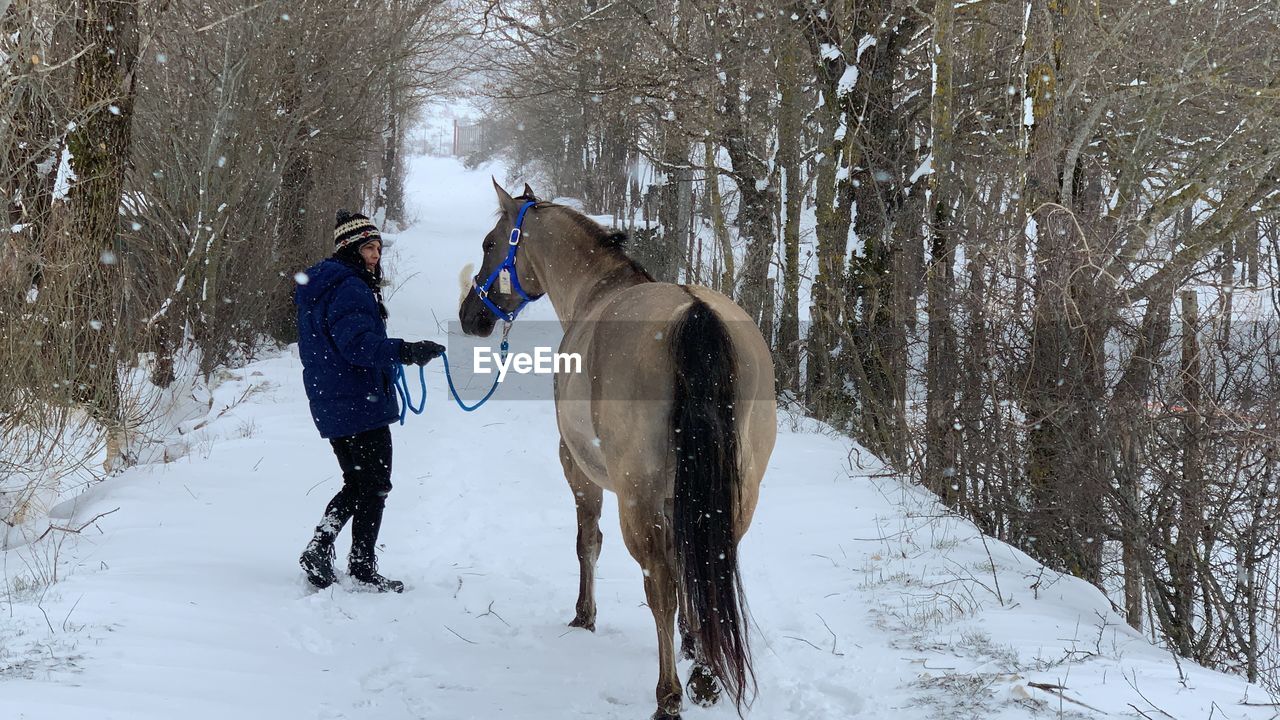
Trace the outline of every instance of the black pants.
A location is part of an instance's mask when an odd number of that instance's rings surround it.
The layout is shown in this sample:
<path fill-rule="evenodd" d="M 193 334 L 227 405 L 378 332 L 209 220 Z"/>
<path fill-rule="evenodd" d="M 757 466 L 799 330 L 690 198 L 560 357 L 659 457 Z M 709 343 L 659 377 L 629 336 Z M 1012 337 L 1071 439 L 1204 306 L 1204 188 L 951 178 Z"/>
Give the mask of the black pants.
<path fill-rule="evenodd" d="M 354 435 L 329 440 L 343 472 L 344 485 L 327 506 L 324 518 L 316 529 L 316 541 L 332 544 L 348 520 L 352 520 L 352 545 L 350 561 L 353 565 L 373 562 L 386 498 L 391 489 L 392 443 L 390 428 L 386 426 Z"/>

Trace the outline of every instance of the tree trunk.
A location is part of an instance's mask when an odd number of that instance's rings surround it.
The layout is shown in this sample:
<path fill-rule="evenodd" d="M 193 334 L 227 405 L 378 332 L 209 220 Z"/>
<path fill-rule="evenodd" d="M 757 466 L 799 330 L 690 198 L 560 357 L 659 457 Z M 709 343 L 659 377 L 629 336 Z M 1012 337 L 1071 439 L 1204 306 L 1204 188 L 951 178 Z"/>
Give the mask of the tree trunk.
<path fill-rule="evenodd" d="M 1191 658 L 1195 639 L 1195 604 L 1197 588 L 1197 543 L 1200 539 L 1203 517 L 1202 489 L 1204 481 L 1203 428 L 1200 349 L 1198 340 L 1199 314 L 1197 290 L 1185 290 L 1181 296 L 1181 312 L 1182 332 L 1181 348 L 1182 422 L 1183 428 L 1181 476 L 1178 491 L 1177 535 L 1171 549 L 1170 572 L 1173 593 L 1171 639 L 1180 654 Z"/>
<path fill-rule="evenodd" d="M 760 327 L 772 324 L 772 318 L 764 319 L 770 255 L 775 245 L 773 218 L 778 196 L 773 172 L 762 160 L 768 156 L 762 138 L 753 137 L 746 118 L 757 116 L 768 108 L 767 99 L 759 92 L 749 95 L 744 103 L 741 97 L 742 89 L 738 69 L 730 67 L 727 72 L 726 90 L 722 99 L 723 111 L 724 143 L 733 165 L 732 176 L 739 190 L 737 225 L 746 246 L 735 300 Z"/>
<path fill-rule="evenodd" d="M 1079 234 L 1087 231 L 1089 220 L 1074 222 L 1075 199 L 1062 196 L 1063 167 L 1071 116 L 1068 101 L 1058 90 L 1067 85 L 1075 69 L 1064 53 L 1067 22 L 1078 14 L 1074 1 L 1034 0 L 1029 46 L 1046 51 L 1033 66 L 1030 79 L 1034 122 L 1030 139 L 1026 194 L 1036 229 L 1035 266 L 1037 271 L 1033 291 L 1031 360 L 1027 378 L 1026 409 L 1031 426 L 1027 441 L 1027 474 L 1031 495 L 1031 545 L 1042 562 L 1097 584 L 1101 580 L 1102 508 L 1095 418 L 1101 341 L 1090 342 L 1090 326 L 1103 321 L 1096 306 L 1101 300 L 1088 287 L 1089 274 L 1074 271 L 1087 266 L 1088 245 Z"/>
<path fill-rule="evenodd" d="M 7 141 L 8 159 L 0 162 L 9 172 L 0 175 L 0 196 L 8 227 L 23 226 L 20 232 L 14 232 L 15 245 L 20 243 L 24 251 L 16 254 L 12 291 L 20 298 L 42 285 L 43 256 L 50 241 L 51 212 L 56 173 L 49 171 L 50 164 L 55 167 L 61 153 L 67 117 L 55 118 L 59 86 L 75 68 L 66 68 L 60 71 L 33 70 L 18 78 L 10 77 L 8 86 L 14 94 Z M 18 58 L 39 57 L 42 65 L 56 65 L 64 54 L 69 56 L 77 50 L 75 22 L 64 19 L 55 26 L 51 44 L 37 25 L 37 9 L 29 2 L 14 2 L 0 17 L 0 32 L 12 39 L 5 49 L 12 55 L 7 63 L 11 67 Z"/>
<path fill-rule="evenodd" d="M 823 102 L 814 111 L 819 128 L 818 153 L 814 160 L 817 267 L 811 291 L 812 296 L 809 334 L 806 343 L 806 404 L 816 418 L 825 421 L 847 418 L 852 412 L 852 401 L 838 376 L 833 358 L 842 351 L 841 326 L 849 307 L 845 255 L 849 241 L 854 193 L 851 171 L 855 134 L 851 128 L 858 116 L 850 90 L 841 86 L 847 66 L 844 56 L 857 54 L 857 43 L 848 41 L 848 35 L 858 33 L 858 28 L 845 28 L 827 8 L 797 2 L 790 6 L 793 13 L 806 15 L 805 38 L 815 63 L 813 68 Z M 840 49 L 840 54 L 822 51 L 828 47 Z"/>
<path fill-rule="evenodd" d="M 1259 277 L 1261 234 L 1258 220 L 1256 215 L 1247 226 L 1244 236 L 1244 245 L 1242 255 L 1244 263 L 1243 274 L 1247 279 L 1248 287 L 1256 290 L 1259 286 Z"/>
<path fill-rule="evenodd" d="M 1144 511 L 1141 505 L 1143 478 L 1148 469 L 1144 451 L 1152 431 L 1147 405 L 1154 369 L 1158 366 L 1171 332 L 1171 298 L 1151 301 L 1144 314 L 1137 343 L 1117 384 L 1112 401 L 1112 433 L 1116 439 L 1117 455 L 1117 485 L 1119 496 L 1118 518 L 1120 525 L 1126 619 L 1129 625 L 1140 630 L 1143 624 L 1145 574 L 1147 566 Z"/>
<path fill-rule="evenodd" d="M 925 482 L 949 507 L 958 507 L 963 500 L 964 480 L 958 476 L 958 430 L 955 426 L 955 334 L 951 313 L 955 240 L 952 222 L 952 207 L 955 183 L 953 178 L 954 110 L 953 58 L 954 2 L 946 0 L 935 5 L 933 32 L 935 79 L 931 104 L 933 179 L 931 238 L 931 258 L 927 273 L 928 343 L 926 365 L 926 443 Z"/>
<path fill-rule="evenodd" d="M 1218 339 L 1219 347 L 1227 348 L 1232 330 L 1235 278 L 1235 262 L 1237 258 L 1237 250 L 1242 244 L 1242 234 L 1229 238 L 1224 242 L 1219 273 L 1219 281 L 1218 294 L 1221 301 L 1221 321 Z"/>
<path fill-rule="evenodd" d="M 77 378 L 78 397 L 89 404 L 96 419 L 115 432 L 121 425 L 117 359 L 127 332 L 120 313 L 124 284 L 117 233 L 120 221 L 118 213 L 131 140 L 131 128 L 135 91 L 133 73 L 138 51 L 137 4 L 131 0 L 84 0 L 75 5 L 77 38 L 84 51 L 74 62 L 77 78 L 75 104 L 80 113 L 66 142 L 75 179 L 68 191 L 65 228 L 54 244 L 60 248 L 61 263 L 71 261 L 78 280 L 72 287 L 75 300 L 61 309 L 69 313 L 66 320 L 74 330 L 68 376 Z M 87 319 L 100 328 L 91 332 L 80 331 Z"/>
<path fill-rule="evenodd" d="M 775 361 L 777 388 L 799 392 L 799 265 L 800 221 L 806 186 L 802 179 L 800 152 L 802 137 L 802 113 L 800 105 L 805 96 L 800 88 L 799 49 L 793 39 L 785 45 L 779 57 L 778 79 L 780 98 L 778 137 L 778 162 L 783 174 L 783 216 L 781 225 L 783 234 L 782 305 L 775 351 Z"/>
<path fill-rule="evenodd" d="M 663 141 L 663 178 L 658 206 L 658 216 L 659 226 L 653 240 L 654 245 L 637 258 L 658 280 L 677 283 L 681 269 L 682 249 L 690 233 L 691 215 L 691 194 L 692 178 L 689 171 L 689 144 L 675 123 L 666 123 Z"/>
<path fill-rule="evenodd" d="M 401 120 L 401 105 L 398 87 L 394 80 L 389 86 L 387 125 L 384 134 L 384 149 L 381 176 L 381 189 L 379 204 L 385 211 L 385 219 L 402 225 L 404 221 L 404 151 L 403 147 L 404 129 Z"/>
<path fill-rule="evenodd" d="M 307 206 L 315 183 L 311 153 L 299 125 L 289 143 L 281 179 L 277 216 L 275 255 L 279 275 L 283 279 L 276 286 L 271 305 L 275 314 L 274 322 L 270 323 L 276 340 L 284 344 L 297 341 L 296 317 L 291 299 L 294 273 L 309 266 L 321 244 L 308 233 L 312 225 Z M 304 79 L 301 74 L 304 62 L 296 62 L 293 72 L 283 79 L 282 105 L 286 117 L 291 117 L 301 109 Z M 331 214 L 338 208 L 325 208 L 319 215 L 331 225 Z"/>
<path fill-rule="evenodd" d="M 855 369 L 852 385 L 857 391 L 856 430 L 865 443 L 899 467 L 904 467 L 907 429 L 899 423 L 904 416 L 897 389 L 905 384 L 905 320 L 902 306 L 894 300 L 901 296 L 903 277 L 895 270 L 905 266 L 897 258 L 904 251 L 899 241 L 909 236 L 913 242 L 920 241 L 919 232 L 899 234 L 912 225 L 901 213 L 907 202 L 902 188 L 919 159 L 900 140 L 909 131 L 895 110 L 894 80 L 900 65 L 903 48 L 913 39 L 918 21 L 911 12 L 901 17 L 889 3 L 874 3 L 863 11 L 893 29 L 880 32 L 877 44 L 865 49 L 858 45 L 860 77 L 847 97 L 850 118 L 859 118 L 849 129 L 855 139 L 848 159 L 851 176 L 856 180 L 853 191 L 855 199 L 854 231 L 861 242 L 861 251 L 855 246 L 849 256 L 848 293 L 858 305 L 858 313 L 845 316 L 846 335 L 854 342 L 843 354 L 846 367 Z"/>
<path fill-rule="evenodd" d="M 713 232 L 722 262 L 721 272 L 713 274 L 713 288 L 731 297 L 734 295 L 734 281 L 736 270 L 732 244 L 723 209 L 721 193 L 719 187 L 720 175 L 716 158 L 716 151 L 718 147 L 709 134 L 704 141 L 704 157 L 706 181 L 706 200 L 711 218 Z"/>

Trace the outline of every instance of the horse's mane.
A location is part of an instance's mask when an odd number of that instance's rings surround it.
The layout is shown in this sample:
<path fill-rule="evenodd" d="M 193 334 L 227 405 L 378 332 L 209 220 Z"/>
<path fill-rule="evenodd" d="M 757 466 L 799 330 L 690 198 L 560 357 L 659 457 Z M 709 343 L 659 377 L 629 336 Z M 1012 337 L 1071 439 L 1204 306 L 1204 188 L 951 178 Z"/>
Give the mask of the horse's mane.
<path fill-rule="evenodd" d="M 549 206 L 565 210 L 567 215 L 577 227 L 590 236 L 602 247 L 624 250 L 628 237 L 627 232 L 620 230 L 611 230 L 604 227 L 590 218 L 567 206 L 548 203 Z"/>
<path fill-rule="evenodd" d="M 653 277 L 641 264 L 626 253 L 625 246 L 628 240 L 628 235 L 625 231 L 608 229 L 569 206 L 545 201 L 538 201 L 537 207 L 561 210 L 563 216 L 569 219 L 573 225 L 595 241 L 598 246 L 608 251 L 628 264 L 633 271 L 650 281 L 656 281 Z"/>

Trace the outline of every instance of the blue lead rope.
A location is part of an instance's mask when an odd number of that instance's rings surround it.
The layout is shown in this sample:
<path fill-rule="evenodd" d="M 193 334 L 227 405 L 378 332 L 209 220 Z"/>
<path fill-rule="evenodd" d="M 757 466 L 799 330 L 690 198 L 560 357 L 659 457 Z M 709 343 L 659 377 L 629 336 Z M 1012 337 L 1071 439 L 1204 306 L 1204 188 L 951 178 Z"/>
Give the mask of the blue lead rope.
<path fill-rule="evenodd" d="M 405 372 L 404 365 L 397 365 L 395 381 L 396 389 L 401 401 L 400 425 L 404 425 L 408 412 L 419 415 L 424 412 L 426 403 L 425 366 L 419 366 L 420 400 L 416 408 L 412 402 L 409 385 Z M 444 364 L 446 377 L 450 392 L 457 405 L 466 412 L 472 412 L 487 402 L 494 394 L 499 384 L 498 376 L 488 392 L 475 404 L 468 406 L 461 398 L 455 387 L 451 374 L 447 354 L 442 354 L 441 359 Z M 508 325 L 504 331 L 500 349 L 500 361 L 505 363 L 510 345 L 507 339 Z"/>
<path fill-rule="evenodd" d="M 421 393 L 417 408 L 413 405 L 407 378 L 405 374 L 404 365 L 396 365 L 395 386 L 401 401 L 400 424 L 404 425 L 408 411 L 420 416 L 425 409 L 426 396 L 425 377 L 425 366 L 419 366 L 419 377 Z"/>
<path fill-rule="evenodd" d="M 442 359 L 444 363 L 446 377 L 450 391 L 457 405 L 463 410 L 467 412 L 471 412 L 477 409 L 490 399 L 498 387 L 500 376 L 496 376 L 493 384 L 487 393 L 478 402 L 470 406 L 466 405 L 460 397 L 453 382 L 447 358 L 448 357 L 442 354 Z M 508 350 L 508 341 L 504 338 L 500 346 L 500 358 L 504 363 L 507 356 Z"/>

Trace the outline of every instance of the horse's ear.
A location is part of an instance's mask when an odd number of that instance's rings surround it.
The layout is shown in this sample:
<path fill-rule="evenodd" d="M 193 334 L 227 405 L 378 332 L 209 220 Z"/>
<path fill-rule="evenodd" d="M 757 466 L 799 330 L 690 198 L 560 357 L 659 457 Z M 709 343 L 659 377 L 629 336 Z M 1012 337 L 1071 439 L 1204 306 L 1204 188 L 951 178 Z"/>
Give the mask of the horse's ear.
<path fill-rule="evenodd" d="M 495 190 L 497 194 L 501 209 L 505 214 L 513 216 L 518 211 L 518 207 L 516 201 L 498 184 L 496 180 L 491 176 Z"/>
<path fill-rule="evenodd" d="M 524 189 L 522 195 L 525 199 L 532 201 L 536 201 L 536 197 L 534 192 L 528 183 L 524 184 Z"/>

